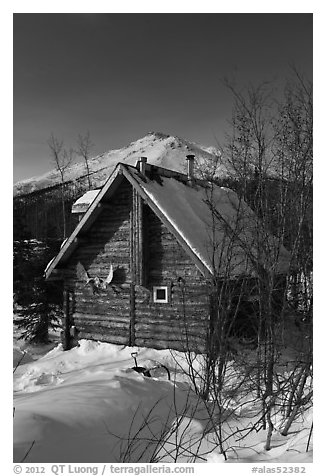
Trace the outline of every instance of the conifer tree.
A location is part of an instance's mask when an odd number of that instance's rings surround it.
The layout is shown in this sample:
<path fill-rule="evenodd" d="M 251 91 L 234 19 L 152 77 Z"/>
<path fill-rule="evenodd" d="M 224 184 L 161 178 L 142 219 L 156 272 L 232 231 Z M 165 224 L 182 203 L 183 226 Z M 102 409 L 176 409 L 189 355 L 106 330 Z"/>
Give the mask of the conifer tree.
<path fill-rule="evenodd" d="M 46 343 L 49 339 L 49 328 L 56 329 L 58 326 L 59 318 L 61 314 L 60 305 L 60 288 L 56 285 L 47 283 L 43 275 L 45 267 L 50 258 L 55 254 L 52 244 L 47 244 L 34 240 L 25 240 L 14 243 L 14 288 L 16 311 L 16 315 L 14 319 L 14 323 L 18 328 L 22 330 L 21 337 L 27 340 L 37 343 Z"/>

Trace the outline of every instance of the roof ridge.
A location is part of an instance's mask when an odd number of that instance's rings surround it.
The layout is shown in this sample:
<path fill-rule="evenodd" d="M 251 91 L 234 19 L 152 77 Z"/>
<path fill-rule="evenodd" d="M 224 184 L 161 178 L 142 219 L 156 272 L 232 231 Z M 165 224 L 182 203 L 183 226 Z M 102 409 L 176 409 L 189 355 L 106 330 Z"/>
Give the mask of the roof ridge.
<path fill-rule="evenodd" d="M 145 173 L 148 172 L 148 176 L 146 173 L 146 177 L 151 178 L 151 173 L 152 175 L 156 174 L 164 177 L 171 178 L 175 178 L 176 180 L 183 181 L 186 183 L 190 183 L 187 173 L 185 173 L 163 167 L 155 165 L 156 164 L 146 163 L 145 166 Z M 194 176 L 191 180 L 195 185 L 208 186 L 209 182 L 208 180 L 202 179 L 195 177 Z M 121 166 L 127 168 L 131 168 L 140 174 L 140 172 L 137 166 L 120 162 L 116 166 Z"/>

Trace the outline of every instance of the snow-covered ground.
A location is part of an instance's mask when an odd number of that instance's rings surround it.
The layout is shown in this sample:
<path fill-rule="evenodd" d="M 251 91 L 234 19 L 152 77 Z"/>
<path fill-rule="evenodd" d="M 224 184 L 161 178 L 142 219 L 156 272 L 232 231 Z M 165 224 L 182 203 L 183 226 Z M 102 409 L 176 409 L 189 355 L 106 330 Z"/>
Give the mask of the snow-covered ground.
<path fill-rule="evenodd" d="M 42 356 L 33 354 L 32 349 L 26 348 L 26 354 L 14 374 L 14 461 L 30 463 L 143 462 L 159 461 L 170 462 L 224 463 L 224 459 L 219 450 L 209 410 L 190 388 L 187 375 L 185 355 L 174 351 L 127 347 L 92 341 L 82 340 L 80 346 L 65 352 L 59 344 Z M 308 411 L 295 422 L 287 436 L 282 436 L 276 424 L 272 439 L 272 448 L 268 452 L 264 448 L 266 437 L 266 430 L 248 432 L 254 415 L 254 403 L 231 410 L 225 424 L 225 433 L 230 435 L 225 445 L 228 463 L 272 462 L 277 463 L 312 463 L 312 438 L 306 451 L 312 420 L 312 411 Z M 155 370 L 150 378 L 133 371 L 134 361 L 131 354 L 136 350 L 138 365 L 151 368 L 158 362 L 170 368 L 171 380 L 164 368 Z M 16 340 L 14 367 L 21 356 L 20 342 Z"/>

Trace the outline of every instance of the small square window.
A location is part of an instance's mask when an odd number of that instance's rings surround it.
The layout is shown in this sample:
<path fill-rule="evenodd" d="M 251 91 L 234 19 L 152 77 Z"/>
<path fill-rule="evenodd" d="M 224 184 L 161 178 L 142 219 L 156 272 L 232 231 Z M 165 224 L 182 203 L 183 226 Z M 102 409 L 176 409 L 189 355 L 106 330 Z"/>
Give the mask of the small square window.
<path fill-rule="evenodd" d="M 153 301 L 156 303 L 168 303 L 168 287 L 166 286 L 154 286 L 153 289 Z"/>

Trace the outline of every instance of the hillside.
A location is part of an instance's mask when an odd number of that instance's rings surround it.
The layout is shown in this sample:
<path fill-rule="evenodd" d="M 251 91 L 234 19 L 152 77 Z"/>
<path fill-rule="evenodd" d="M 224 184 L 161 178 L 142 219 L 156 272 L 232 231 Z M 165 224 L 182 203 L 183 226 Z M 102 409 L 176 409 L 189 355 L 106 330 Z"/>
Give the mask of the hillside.
<path fill-rule="evenodd" d="M 213 147 L 207 147 L 173 136 L 156 132 L 150 132 L 150 133 L 125 147 L 107 152 L 93 158 L 89 162 L 89 166 L 92 179 L 93 188 L 101 187 L 111 173 L 118 162 L 134 165 L 141 156 L 146 156 L 149 163 L 155 165 L 185 173 L 186 163 L 185 158 L 187 154 L 194 154 L 196 158 L 197 163 L 203 166 L 208 163 L 213 164 L 218 163 L 216 173 L 220 176 L 224 176 L 228 173 L 226 167 L 219 162 L 219 151 Z M 25 195 L 37 191 L 52 187 L 60 183 L 60 175 L 55 169 L 41 176 L 34 177 L 18 182 L 14 186 L 14 196 Z M 79 162 L 71 166 L 66 172 L 66 182 L 75 181 L 85 176 L 85 166 L 84 162 Z"/>

